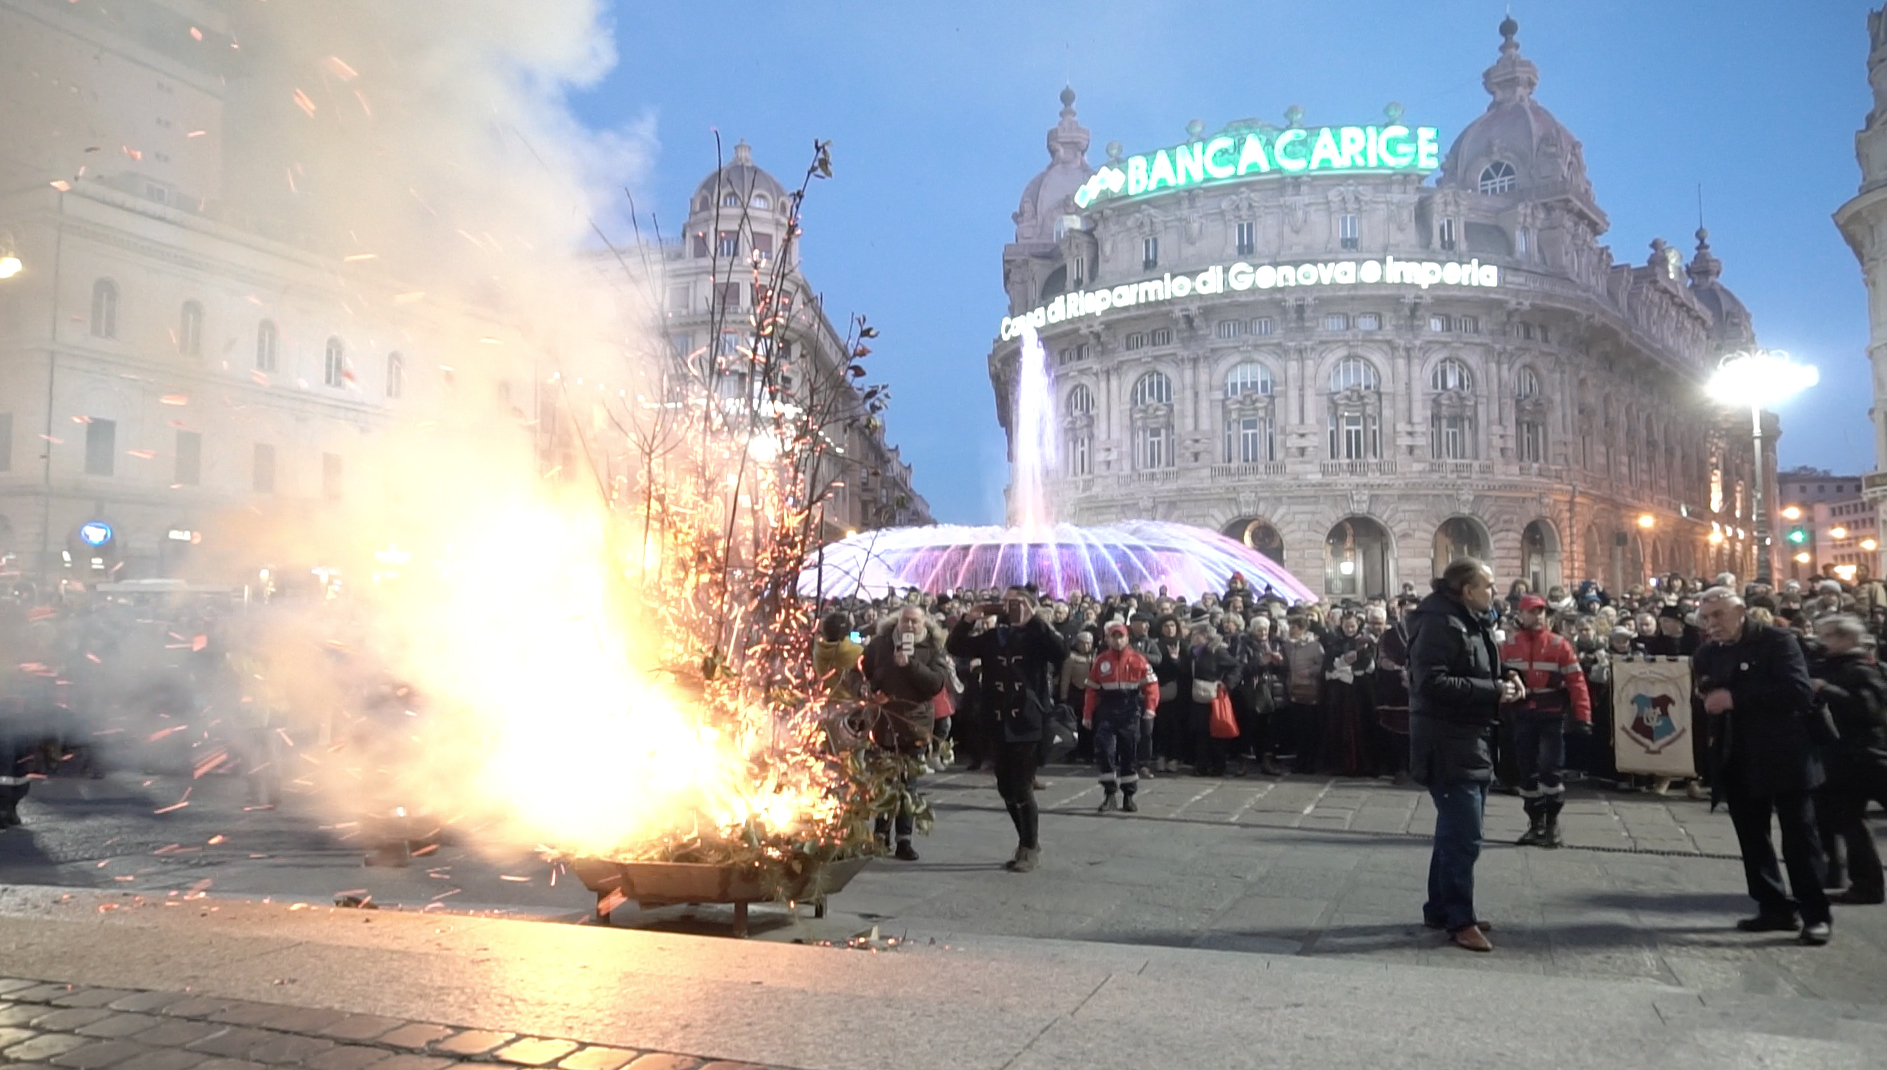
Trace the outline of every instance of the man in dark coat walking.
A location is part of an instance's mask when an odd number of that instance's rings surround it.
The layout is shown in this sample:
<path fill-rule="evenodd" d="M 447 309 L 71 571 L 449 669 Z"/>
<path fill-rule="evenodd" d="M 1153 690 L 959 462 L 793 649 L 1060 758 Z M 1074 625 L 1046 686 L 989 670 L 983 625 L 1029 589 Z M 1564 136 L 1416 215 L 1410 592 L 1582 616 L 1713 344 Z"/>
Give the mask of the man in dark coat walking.
<path fill-rule="evenodd" d="M 1825 888 L 1848 887 L 1832 897 L 1835 902 L 1850 904 L 1880 904 L 1887 901 L 1887 885 L 1873 835 L 1864 818 L 1868 800 L 1877 799 L 1887 806 L 1887 682 L 1874 656 L 1861 646 L 1866 627 L 1858 617 L 1842 613 L 1817 620 L 1815 630 L 1825 652 L 1814 669 L 1813 685 L 1828 709 L 1838 740 L 1824 751 L 1827 780 L 1814 799 L 1822 845 L 1829 861 Z"/>
<path fill-rule="evenodd" d="M 984 695 L 995 736 L 997 786 L 1018 833 L 1018 850 L 1006 867 L 1015 872 L 1031 872 L 1039 862 L 1039 815 L 1033 789 L 1039 747 L 1052 697 L 1051 682 L 1068 652 L 1066 640 L 1037 611 L 1035 598 L 1024 588 L 1008 588 L 1001 603 L 980 604 L 951 630 L 945 647 L 951 656 L 981 660 Z M 979 634 L 973 632 L 976 617 L 997 618 L 998 622 Z"/>
<path fill-rule="evenodd" d="M 1471 951 L 1490 952 L 1494 949 L 1473 906 L 1474 866 L 1480 852 L 1486 797 L 1493 770 L 1487 732 L 1497 721 L 1500 704 L 1516 702 L 1525 695 L 1518 678 L 1503 679 L 1490 619 L 1496 589 L 1490 567 L 1475 559 L 1462 559 L 1451 563 L 1409 619 L 1410 738 L 1412 778 L 1427 787 L 1438 809 L 1423 920 L 1431 928 L 1446 928 L 1455 944 Z"/>
<path fill-rule="evenodd" d="M 1814 695 L 1800 642 L 1789 631 L 1750 620 L 1742 598 L 1728 588 L 1711 588 L 1700 597 L 1698 616 L 1707 640 L 1692 660 L 1697 690 L 1707 713 L 1723 716 L 1713 757 L 1712 802 L 1727 801 L 1743 858 L 1748 891 L 1759 907 L 1756 916 L 1738 921 L 1738 929 L 1753 932 L 1800 930 L 1802 943 L 1824 945 L 1830 937 L 1831 908 L 1824 889 L 1825 861 L 1816 833 L 1811 794 L 1824 781 L 1807 722 L 1814 705 Z M 1789 882 L 1785 888 L 1770 837 L 1771 815 L 1779 825 Z"/>

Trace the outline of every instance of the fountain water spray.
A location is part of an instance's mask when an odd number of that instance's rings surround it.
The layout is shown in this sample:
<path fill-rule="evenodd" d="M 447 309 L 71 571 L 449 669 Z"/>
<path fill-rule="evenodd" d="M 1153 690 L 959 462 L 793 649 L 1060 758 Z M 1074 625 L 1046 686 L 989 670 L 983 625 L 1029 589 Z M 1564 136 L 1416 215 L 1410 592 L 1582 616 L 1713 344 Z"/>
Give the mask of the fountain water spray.
<path fill-rule="evenodd" d="M 1041 534 L 1051 524 L 1045 484 L 1046 475 L 1058 461 L 1053 382 L 1046 351 L 1034 327 L 1026 324 L 1023 328 L 1015 404 L 1014 461 L 1011 513 L 1020 528 L 1029 534 Z"/>

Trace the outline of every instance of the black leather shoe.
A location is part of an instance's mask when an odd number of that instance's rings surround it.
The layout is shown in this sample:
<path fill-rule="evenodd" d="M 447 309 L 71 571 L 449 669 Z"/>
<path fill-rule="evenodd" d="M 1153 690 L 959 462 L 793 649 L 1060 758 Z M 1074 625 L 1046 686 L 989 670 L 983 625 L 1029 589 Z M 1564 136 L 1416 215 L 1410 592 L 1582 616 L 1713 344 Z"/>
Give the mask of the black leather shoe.
<path fill-rule="evenodd" d="M 1769 932 L 1796 931 L 1802 926 L 1794 914 L 1759 914 L 1753 917 L 1741 919 L 1736 923 L 1736 928 L 1745 932 Z"/>
<path fill-rule="evenodd" d="M 906 861 L 917 861 L 919 857 L 910 840 L 900 840 L 897 844 L 894 857 L 899 860 Z"/>
<path fill-rule="evenodd" d="M 1130 813 L 1137 812 L 1138 808 L 1135 798 L 1132 794 L 1126 794 L 1123 799 L 1121 805 L 1122 811 Z"/>

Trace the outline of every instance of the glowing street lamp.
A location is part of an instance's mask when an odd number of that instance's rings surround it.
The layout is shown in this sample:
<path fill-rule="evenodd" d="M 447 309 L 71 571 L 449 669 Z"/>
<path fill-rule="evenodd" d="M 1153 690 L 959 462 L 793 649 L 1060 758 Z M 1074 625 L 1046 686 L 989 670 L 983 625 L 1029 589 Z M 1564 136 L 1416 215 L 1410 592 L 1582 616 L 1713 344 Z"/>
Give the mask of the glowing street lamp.
<path fill-rule="evenodd" d="M 1868 552 L 1873 552 L 1878 549 L 1878 544 L 1875 539 L 1869 538 L 1860 541 L 1859 545 L 1862 550 Z"/>
<path fill-rule="evenodd" d="M 1792 521 L 1800 519 L 1802 515 L 1802 511 L 1799 506 L 1790 505 L 1779 511 L 1784 518 Z"/>
<path fill-rule="evenodd" d="M 0 280 L 9 279 L 19 274 L 23 269 L 22 261 L 16 256 L 9 254 L 0 256 Z"/>
<path fill-rule="evenodd" d="M 1847 538 L 1849 533 L 1845 527 L 1837 526 L 1830 529 L 1828 533 L 1831 538 L 1838 540 Z"/>
<path fill-rule="evenodd" d="M 1639 516 L 1636 522 L 1639 527 L 1643 529 L 1650 529 L 1654 527 L 1656 522 L 1653 515 L 1646 513 Z"/>
<path fill-rule="evenodd" d="M 1786 353 L 1778 350 L 1753 350 L 1725 355 L 1707 383 L 1707 393 L 1721 404 L 1748 408 L 1750 412 L 1754 450 L 1753 456 L 1752 505 L 1756 520 L 1757 582 L 1767 584 L 1772 581 L 1770 556 L 1771 524 L 1764 505 L 1763 491 L 1762 406 L 1781 401 L 1819 383 L 1819 372 L 1814 366 L 1794 363 Z"/>

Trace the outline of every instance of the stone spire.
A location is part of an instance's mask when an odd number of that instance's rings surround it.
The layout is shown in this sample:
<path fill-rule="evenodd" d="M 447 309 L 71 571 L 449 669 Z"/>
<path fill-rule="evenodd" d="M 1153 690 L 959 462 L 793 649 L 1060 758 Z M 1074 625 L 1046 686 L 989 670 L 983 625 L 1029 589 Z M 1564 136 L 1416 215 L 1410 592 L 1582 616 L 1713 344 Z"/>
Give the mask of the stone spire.
<path fill-rule="evenodd" d="M 1047 132 L 1046 142 L 1052 163 L 1060 165 L 1076 164 L 1085 167 L 1087 163 L 1085 155 L 1090 143 L 1090 132 L 1078 122 L 1074 105 L 1076 94 L 1072 87 L 1065 85 L 1059 97 L 1062 104 L 1057 125 Z"/>
<path fill-rule="evenodd" d="M 1482 74 L 1484 87 L 1493 98 L 1493 106 L 1513 103 L 1530 97 L 1540 81 L 1538 67 L 1520 54 L 1520 47 L 1516 38 L 1519 25 L 1509 14 L 1498 27 L 1503 39 L 1499 50 L 1500 58 Z"/>
<path fill-rule="evenodd" d="M 1722 263 L 1712 254 L 1708 241 L 1708 230 L 1700 226 L 1695 233 L 1697 244 L 1694 256 L 1686 271 L 1693 287 L 1710 286 L 1716 284 L 1721 275 Z"/>

